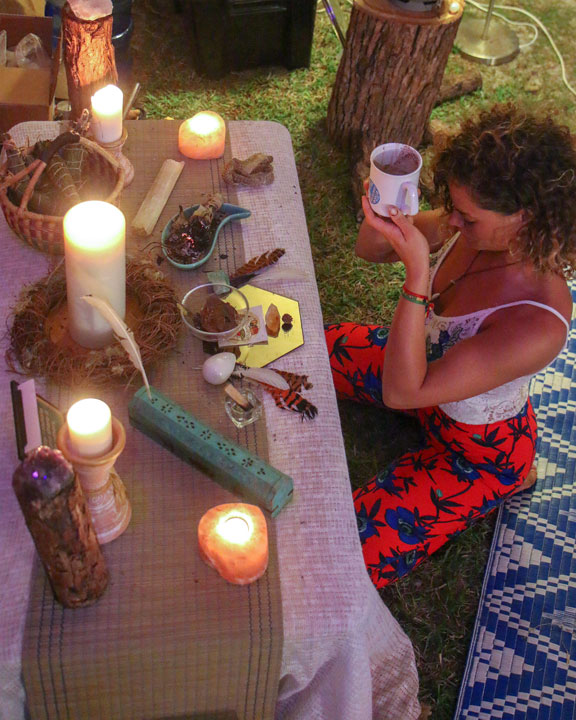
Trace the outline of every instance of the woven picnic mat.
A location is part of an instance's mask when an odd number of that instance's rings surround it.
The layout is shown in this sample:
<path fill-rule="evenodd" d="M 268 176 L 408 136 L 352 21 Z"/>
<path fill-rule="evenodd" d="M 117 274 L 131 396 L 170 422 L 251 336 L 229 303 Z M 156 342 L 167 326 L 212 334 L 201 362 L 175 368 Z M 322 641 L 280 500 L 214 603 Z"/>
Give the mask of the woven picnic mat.
<path fill-rule="evenodd" d="M 576 716 L 576 507 L 574 492 L 576 473 L 576 337 L 571 333 L 568 346 L 549 367 L 538 373 L 533 380 L 530 393 L 537 417 L 539 436 L 537 446 L 537 482 L 533 490 L 517 494 L 503 505 L 498 517 L 455 717 L 456 720 L 545 720 L 570 720 Z M 576 287 L 573 283 L 572 294 L 576 302 Z"/>
<path fill-rule="evenodd" d="M 111 574 L 110 587 L 94 607 L 66 611 L 54 601 L 45 574 L 37 562 L 25 630 L 22 664 L 28 704 L 33 720 L 129 720 L 159 720 L 271 718 L 274 714 L 282 652 L 282 617 L 274 522 L 269 520 L 270 560 L 267 573 L 256 583 L 243 587 L 228 584 L 199 558 L 196 533 L 199 520 L 209 507 L 239 499 L 129 426 L 126 407 L 134 389 L 116 385 L 97 392 L 127 428 L 127 446 L 116 464 L 132 504 L 132 520 L 124 535 L 102 548 Z M 183 329 L 177 349 L 149 374 L 153 386 L 210 426 L 267 459 L 265 420 L 238 431 L 225 416 L 222 389 L 206 385 L 197 369 L 204 359 L 201 343 Z M 178 122 L 130 122 L 125 153 L 135 166 L 135 180 L 123 193 L 120 205 L 129 224 L 165 158 L 182 159 L 177 150 Z M 188 206 L 201 202 L 203 192 L 222 189 L 225 201 L 237 201 L 221 182 L 220 171 L 231 152 L 227 145 L 225 157 L 216 161 L 188 162 L 151 237 L 142 241 L 128 236 L 128 249 L 145 248 L 160 257 L 160 231 L 181 205 Z M 231 270 L 244 260 L 240 222 L 231 222 L 219 234 L 219 246 L 208 266 Z M 180 296 L 202 277 L 198 271 L 181 271 L 164 262 L 159 265 Z M 90 388 L 49 388 L 49 399 L 64 410 Z"/>

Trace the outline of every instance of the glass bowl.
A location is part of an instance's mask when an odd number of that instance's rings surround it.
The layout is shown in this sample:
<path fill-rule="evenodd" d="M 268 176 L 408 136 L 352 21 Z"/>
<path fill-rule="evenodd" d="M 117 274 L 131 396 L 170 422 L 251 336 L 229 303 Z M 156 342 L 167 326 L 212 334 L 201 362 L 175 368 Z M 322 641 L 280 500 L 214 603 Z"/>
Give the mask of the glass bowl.
<path fill-rule="evenodd" d="M 196 337 L 204 341 L 211 342 L 227 339 L 239 332 L 248 320 L 249 303 L 245 295 L 237 289 L 223 282 L 211 282 L 196 286 L 187 292 L 182 300 L 180 310 L 184 323 Z M 209 298 L 216 296 L 221 300 L 233 306 L 239 316 L 239 320 L 235 327 L 218 332 L 206 331 L 197 326 L 198 317 Z"/>

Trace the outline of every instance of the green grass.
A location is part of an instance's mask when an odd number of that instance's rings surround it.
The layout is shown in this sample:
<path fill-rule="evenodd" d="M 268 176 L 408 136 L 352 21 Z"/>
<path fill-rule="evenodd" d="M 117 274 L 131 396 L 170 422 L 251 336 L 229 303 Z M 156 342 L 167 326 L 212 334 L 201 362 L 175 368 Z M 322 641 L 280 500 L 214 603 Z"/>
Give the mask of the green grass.
<path fill-rule="evenodd" d="M 292 136 L 325 321 L 347 320 L 382 322 L 390 321 L 402 280 L 402 269 L 394 266 L 375 266 L 356 259 L 353 252 L 357 227 L 350 189 L 350 173 L 346 157 L 328 141 L 325 124 L 326 112 L 342 49 L 324 13 L 318 14 L 310 68 L 290 72 L 282 68 L 264 68 L 232 73 L 218 82 L 199 78 L 193 71 L 189 36 L 182 16 L 175 14 L 172 0 L 139 0 L 134 6 L 136 29 L 132 42 L 135 78 L 144 88 L 138 102 L 151 118 L 186 118 L 200 109 L 212 108 L 228 119 L 273 120 L 285 124 Z M 449 720 L 453 714 L 475 616 L 494 520 L 490 516 L 461 536 L 406 579 L 382 592 L 382 597 L 412 639 L 418 659 L 422 699 L 432 704 L 434 720 Z M 514 61 L 494 68 L 468 62 L 454 49 L 448 60 L 446 75 L 452 78 L 467 70 L 480 70 L 484 85 L 478 92 L 436 107 L 431 116 L 455 128 L 465 114 L 476 112 L 498 101 L 512 101 L 531 110 L 546 111 L 575 130 L 576 98 L 562 85 L 558 62 L 547 40 L 543 35 Z M 359 486 L 390 460 L 394 453 L 414 440 L 414 428 L 392 414 L 343 403 L 341 415 L 352 485 Z M 576 86 L 576 46 L 572 40 L 576 32 L 576 0 L 551 3 L 547 0 L 533 0 L 525 7 L 544 21 L 564 55 L 569 79 Z M 515 28 L 521 42 L 529 41 L 531 33 L 524 28 Z M 341 4 L 349 14 L 349 5 L 343 0 Z M 505 3 L 520 6 L 515 0 Z"/>

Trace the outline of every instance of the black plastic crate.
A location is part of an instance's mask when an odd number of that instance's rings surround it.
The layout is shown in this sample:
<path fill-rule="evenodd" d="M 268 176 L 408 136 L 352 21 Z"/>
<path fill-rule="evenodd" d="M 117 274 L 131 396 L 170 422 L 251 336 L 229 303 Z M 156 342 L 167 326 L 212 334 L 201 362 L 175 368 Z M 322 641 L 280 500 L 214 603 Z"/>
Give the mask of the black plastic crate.
<path fill-rule="evenodd" d="M 313 36 L 317 0 L 182 0 L 181 6 L 186 15 L 190 26 L 193 61 L 197 72 L 212 78 L 219 78 L 231 71 L 266 65 L 281 65 L 291 69 L 309 66 Z"/>

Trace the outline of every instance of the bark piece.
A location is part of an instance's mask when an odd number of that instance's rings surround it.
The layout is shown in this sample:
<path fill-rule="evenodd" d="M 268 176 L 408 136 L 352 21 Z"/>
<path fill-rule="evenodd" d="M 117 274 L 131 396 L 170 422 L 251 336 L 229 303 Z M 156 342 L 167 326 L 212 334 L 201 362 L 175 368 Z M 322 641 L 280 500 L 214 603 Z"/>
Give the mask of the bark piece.
<path fill-rule="evenodd" d="M 109 84 L 117 84 L 118 80 L 112 36 L 112 15 L 90 20 L 81 19 L 74 14 L 68 2 L 62 10 L 62 44 L 71 110 L 70 118 L 73 122 L 80 117 L 84 108 L 91 109 L 91 97 L 99 89 Z"/>
<path fill-rule="evenodd" d="M 482 87 L 482 75 L 477 71 L 473 71 L 451 78 L 444 78 L 441 85 L 436 99 L 434 105 L 437 106 L 443 103 L 460 97 L 467 94 L 474 92 Z"/>
<path fill-rule="evenodd" d="M 66 608 L 76 608 L 92 605 L 102 594 L 108 585 L 108 573 L 81 487 L 72 467 L 59 450 L 54 450 L 45 446 L 41 446 L 28 454 L 16 469 L 13 476 L 13 487 L 29 530 L 48 576 L 56 599 Z"/>

